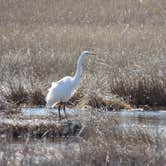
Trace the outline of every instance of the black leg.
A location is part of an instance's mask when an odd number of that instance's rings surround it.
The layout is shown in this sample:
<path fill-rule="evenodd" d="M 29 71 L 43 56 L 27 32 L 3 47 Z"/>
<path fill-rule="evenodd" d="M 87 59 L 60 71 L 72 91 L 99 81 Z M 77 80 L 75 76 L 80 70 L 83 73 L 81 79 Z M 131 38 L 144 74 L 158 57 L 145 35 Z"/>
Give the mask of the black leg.
<path fill-rule="evenodd" d="M 62 102 L 61 104 L 61 101 L 58 107 L 59 119 L 60 120 L 61 120 L 61 116 L 60 111 Z"/>
<path fill-rule="evenodd" d="M 67 118 L 68 120 L 65 108 L 65 103 L 66 105 L 65 101 L 63 104 L 63 108 L 66 120 Z"/>

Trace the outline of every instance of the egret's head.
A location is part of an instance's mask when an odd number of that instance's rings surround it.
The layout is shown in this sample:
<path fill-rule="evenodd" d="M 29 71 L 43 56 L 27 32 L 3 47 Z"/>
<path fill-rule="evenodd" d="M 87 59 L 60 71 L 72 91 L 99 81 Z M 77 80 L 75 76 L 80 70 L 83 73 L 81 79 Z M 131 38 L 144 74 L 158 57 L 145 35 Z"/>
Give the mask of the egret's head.
<path fill-rule="evenodd" d="M 86 56 L 87 55 L 96 55 L 96 53 L 91 51 L 84 51 L 83 50 L 82 55 Z"/>

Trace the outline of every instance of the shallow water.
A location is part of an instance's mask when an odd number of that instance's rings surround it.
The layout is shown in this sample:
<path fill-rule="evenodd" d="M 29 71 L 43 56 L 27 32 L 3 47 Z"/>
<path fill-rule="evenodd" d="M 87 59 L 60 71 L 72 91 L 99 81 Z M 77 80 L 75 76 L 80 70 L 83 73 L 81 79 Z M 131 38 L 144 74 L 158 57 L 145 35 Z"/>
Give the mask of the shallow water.
<path fill-rule="evenodd" d="M 139 129 L 144 130 L 149 133 L 152 134 L 157 131 L 157 132 L 161 132 L 165 134 L 166 134 L 166 112 L 165 110 L 157 111 L 144 111 L 140 109 L 131 110 L 133 111 L 127 110 L 123 110 L 116 112 L 107 112 L 101 113 L 100 111 L 101 117 L 103 113 L 106 116 L 110 116 L 116 119 L 118 119 L 118 127 L 124 129 L 130 129 L 135 130 L 139 128 Z M 43 116 L 47 115 L 56 114 L 58 113 L 58 110 L 56 109 L 36 108 L 22 108 L 21 111 L 24 115 L 29 116 L 38 115 Z M 86 111 L 82 111 L 70 109 L 67 109 L 66 111 L 68 115 L 73 115 L 84 114 L 88 113 Z M 62 113 L 63 115 L 63 111 L 61 111 Z"/>
<path fill-rule="evenodd" d="M 144 111 L 140 109 L 131 110 L 133 111 L 128 110 L 124 110 L 111 112 L 104 112 L 105 115 L 114 117 L 119 119 L 121 125 L 134 124 L 145 124 L 162 125 L 166 125 L 166 110 L 156 111 Z M 36 115 L 42 116 L 56 114 L 58 114 L 58 110 L 56 109 L 37 108 L 22 108 L 21 111 L 25 116 L 38 116 Z M 68 109 L 66 110 L 67 114 L 71 115 L 86 114 L 86 111 L 81 111 L 72 109 Z M 63 114 L 63 110 L 61 110 L 62 115 Z M 100 112 L 101 116 L 103 113 Z"/>
<path fill-rule="evenodd" d="M 21 111 L 24 115 L 29 116 L 37 115 L 44 116 L 54 114 L 58 114 L 58 110 L 56 109 L 39 108 L 22 108 Z M 78 110 L 77 110 L 70 109 L 66 110 L 67 114 L 74 115 L 79 113 Z M 63 113 L 63 110 L 60 111 Z"/>
<path fill-rule="evenodd" d="M 29 150 L 26 156 L 26 160 L 31 160 L 38 165 L 43 161 L 47 161 L 55 159 L 60 162 L 64 160 L 64 156 L 68 154 L 74 154 L 75 157 L 81 153 L 81 149 L 82 145 L 78 140 L 83 138 L 70 137 L 68 138 L 65 137 L 61 138 L 51 138 L 35 139 L 37 138 L 21 139 L 19 138 L 16 140 L 7 141 L 3 140 L 0 145 L 3 149 L 2 152 L 0 151 L 1 154 L 6 155 L 6 152 L 10 154 L 8 158 L 12 157 L 11 161 L 13 161 L 12 155 L 18 155 L 14 162 L 21 162 L 24 158 L 25 153 L 25 149 Z M 95 112 L 95 116 L 102 116 L 107 118 L 108 116 L 112 117 L 118 122 L 113 125 L 113 129 L 112 131 L 120 135 L 120 136 L 131 135 L 136 139 L 140 139 L 145 140 L 145 144 L 147 141 L 147 145 L 150 145 L 149 138 L 154 138 L 151 140 L 163 140 L 157 144 L 161 147 L 165 146 L 162 141 L 166 141 L 166 111 L 143 111 L 138 109 L 130 111 L 126 110 L 122 110 L 118 112 Z M 58 110 L 54 109 L 36 108 L 22 108 L 21 112 L 26 116 L 41 116 L 50 115 L 53 113 L 58 113 Z M 86 114 L 89 116 L 92 112 L 67 109 L 66 112 L 70 115 L 78 115 L 83 114 L 86 118 Z M 138 144 L 133 144 L 132 148 L 138 150 L 140 146 L 144 147 L 146 145 Z M 119 150 L 121 142 L 116 146 Z M 124 151 L 124 146 L 118 151 Z M 149 146 L 149 147 L 153 153 L 153 147 Z M 110 139 L 118 139 L 113 137 Z M 147 150 L 146 146 L 144 150 Z M 158 155 L 158 152 L 154 153 Z M 161 152 L 160 148 L 158 151 Z M 39 121 L 36 122 L 39 123 Z M 24 151 L 24 156 L 23 154 Z"/>
<path fill-rule="evenodd" d="M 111 113 L 111 116 L 115 117 L 120 120 L 119 121 L 118 127 L 122 130 L 128 131 L 133 132 L 137 132 L 137 131 L 145 133 L 153 137 L 158 137 L 166 138 L 166 111 L 141 111 L 137 110 L 133 111 L 122 110 L 121 112 L 115 112 Z"/>

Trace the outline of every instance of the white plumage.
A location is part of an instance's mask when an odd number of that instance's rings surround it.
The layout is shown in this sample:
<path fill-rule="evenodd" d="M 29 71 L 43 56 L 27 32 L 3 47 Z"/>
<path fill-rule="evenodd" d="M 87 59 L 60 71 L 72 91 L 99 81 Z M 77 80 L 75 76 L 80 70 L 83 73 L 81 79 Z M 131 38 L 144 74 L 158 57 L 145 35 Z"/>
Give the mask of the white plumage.
<path fill-rule="evenodd" d="M 46 97 L 47 106 L 51 106 L 56 102 L 67 102 L 72 95 L 74 91 L 73 80 L 73 78 L 69 76 L 67 76 L 65 77 L 60 80 L 56 82 L 52 82 L 52 85 L 50 89 L 49 87 L 48 93 Z"/>
<path fill-rule="evenodd" d="M 77 67 L 75 75 L 73 77 L 69 76 L 67 76 L 56 82 L 52 82 L 52 84 L 48 91 L 48 93 L 46 97 L 46 106 L 49 107 L 53 106 L 56 102 L 64 103 L 64 112 L 65 110 L 65 102 L 67 102 L 73 94 L 80 82 L 82 71 L 82 65 L 84 57 L 91 54 L 92 55 L 97 55 L 93 52 L 85 51 L 83 51 L 79 57 L 77 63 Z M 59 108 L 59 117 L 60 115 L 60 106 Z"/>

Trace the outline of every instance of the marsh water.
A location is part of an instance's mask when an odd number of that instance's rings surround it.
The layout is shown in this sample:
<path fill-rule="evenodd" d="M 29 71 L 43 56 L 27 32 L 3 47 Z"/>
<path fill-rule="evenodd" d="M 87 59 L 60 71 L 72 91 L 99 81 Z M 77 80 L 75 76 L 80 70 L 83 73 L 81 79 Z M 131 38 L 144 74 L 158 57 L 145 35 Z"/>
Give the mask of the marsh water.
<path fill-rule="evenodd" d="M 69 118 L 73 116 L 77 118 L 78 117 L 84 115 L 84 117 L 91 116 L 102 116 L 107 119 L 109 116 L 117 122 L 114 124 L 110 123 L 113 127 L 113 132 L 117 131 L 121 136 L 126 135 L 133 135 L 136 140 L 141 138 L 141 139 L 145 140 L 145 144 L 150 145 L 148 141 L 150 137 L 156 140 L 166 140 L 166 111 L 163 110 L 159 111 L 144 111 L 140 109 L 130 110 L 123 110 L 116 112 L 110 112 L 106 111 L 102 112 L 96 112 L 91 109 L 92 113 L 88 110 L 79 110 L 67 109 L 66 111 L 69 116 Z M 9 153 L 9 159 L 13 155 L 18 156 L 14 160 L 14 162 L 18 162 L 24 159 L 24 155 L 23 154 L 26 148 L 28 150 L 27 155 L 25 158 L 38 164 L 42 161 L 48 160 L 48 161 L 56 158 L 56 161 L 63 160 L 65 155 L 69 154 L 80 155 L 80 150 L 83 145 L 79 141 L 79 139 L 82 140 L 82 138 L 70 137 L 66 138 L 64 137 L 62 138 L 44 138 L 40 139 L 34 138 L 21 139 L 13 140 L 8 142 L 2 141 L 0 145 L 3 153 L 5 155 Z M 58 110 L 54 109 L 36 108 L 22 108 L 21 111 L 24 116 L 30 117 L 43 116 L 47 116 L 58 113 Z M 131 148 L 138 150 L 141 145 L 144 147 L 144 145 L 138 143 Z M 160 146 L 164 146 L 161 141 Z M 153 147 L 149 146 L 152 151 Z M 34 119 L 32 117 L 32 124 Z M 113 137 L 111 139 L 118 139 Z M 119 148 L 120 143 L 117 147 Z M 136 149 L 134 147 L 137 145 Z M 12 157 L 11 161 L 14 159 Z M 120 138 L 123 139 L 123 137 Z M 63 110 L 62 113 L 63 115 Z M 123 146 L 122 149 L 123 151 Z"/>
<path fill-rule="evenodd" d="M 129 110 L 113 111 L 95 112 L 95 116 L 96 115 L 102 116 L 106 118 L 109 116 L 117 121 L 118 122 L 114 124 L 114 128 L 118 129 L 118 130 L 122 131 L 122 136 L 124 131 L 126 134 L 141 133 L 148 134 L 148 136 L 153 137 L 158 137 L 166 139 L 166 110 L 154 111 L 144 111 L 140 109 L 136 109 L 134 110 Z M 49 147 L 56 147 L 60 148 L 65 149 L 65 147 L 70 147 L 70 141 L 63 138 L 62 139 L 56 138 L 54 139 L 49 139 L 45 140 L 35 139 L 29 140 L 29 145 L 32 146 L 39 144 L 44 147 L 45 143 Z M 22 108 L 21 111 L 23 115 L 28 117 L 45 116 L 49 116 L 53 114 L 58 114 L 58 110 L 56 109 L 34 108 Z M 76 117 L 80 115 L 84 115 L 84 117 L 86 117 L 90 116 L 91 112 L 86 110 L 82 111 L 83 110 L 79 110 L 67 109 L 66 111 L 69 117 L 69 118 L 73 116 Z M 17 140 L 13 140 L 9 143 L 11 147 L 16 146 L 23 146 L 26 140 L 18 139 Z M 73 142 L 72 140 L 72 144 L 73 146 Z M 63 115 L 63 110 L 62 113 Z"/>
<path fill-rule="evenodd" d="M 132 110 L 125 110 L 115 111 L 101 112 L 99 113 L 102 117 L 102 114 L 116 118 L 118 118 L 120 123 L 119 125 L 125 127 L 126 127 L 129 125 L 142 125 L 150 127 L 157 127 L 161 126 L 166 127 L 166 110 L 154 111 L 144 111 L 141 109 L 134 109 Z M 22 108 L 21 111 L 25 116 L 38 116 L 36 115 L 42 116 L 56 114 L 58 114 L 58 110 L 56 109 L 35 108 L 34 108 Z M 67 109 L 66 111 L 68 115 L 71 115 L 86 114 L 86 111 L 82 111 L 71 109 Z M 63 111 L 61 111 L 62 113 L 63 115 Z"/>
<path fill-rule="evenodd" d="M 116 111 L 100 112 L 98 113 L 102 116 L 110 116 L 113 118 L 118 120 L 118 124 L 117 126 L 118 128 L 123 130 L 123 129 L 127 130 L 129 129 L 133 131 L 138 129 L 138 128 L 146 132 L 151 135 L 158 134 L 160 133 L 161 134 L 164 136 L 166 136 L 166 110 L 154 111 L 144 111 L 141 109 L 135 109 L 131 110 L 124 110 Z M 31 116 L 36 115 L 34 116 L 41 115 L 39 116 L 44 115 L 57 114 L 59 110 L 55 109 L 35 108 L 22 108 L 22 113 L 27 116 Z M 73 116 L 73 115 L 86 114 L 86 111 L 82 111 L 70 109 L 69 109 L 66 111 L 68 115 Z"/>

